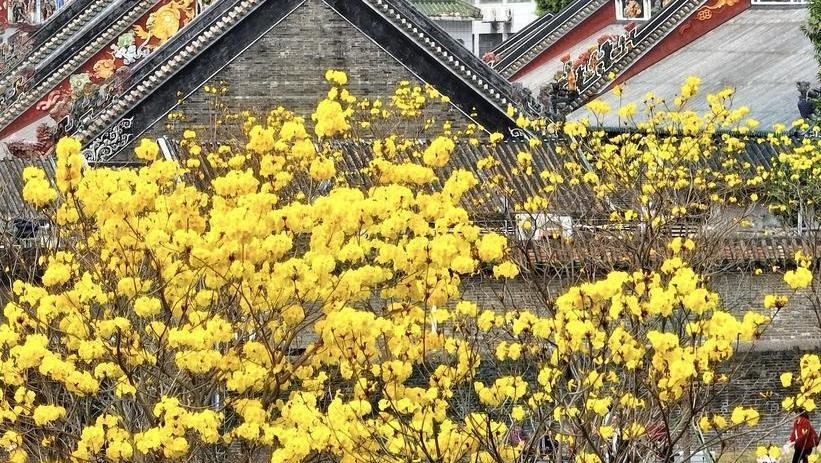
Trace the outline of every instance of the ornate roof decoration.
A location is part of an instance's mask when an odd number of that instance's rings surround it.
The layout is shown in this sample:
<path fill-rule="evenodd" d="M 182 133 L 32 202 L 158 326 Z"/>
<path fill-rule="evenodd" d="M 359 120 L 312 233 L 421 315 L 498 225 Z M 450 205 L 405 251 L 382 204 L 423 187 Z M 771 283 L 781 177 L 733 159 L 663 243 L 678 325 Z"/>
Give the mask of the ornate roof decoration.
<path fill-rule="evenodd" d="M 809 80 L 811 88 L 818 86 L 817 69 L 811 44 L 800 30 L 800 25 L 806 21 L 807 10 L 803 8 L 766 9 L 752 8 L 739 13 L 710 32 L 689 43 L 630 77 L 619 96 L 605 89 L 591 94 L 588 98 L 596 97 L 616 107 L 620 101 L 641 101 L 646 93 L 651 91 L 658 97 L 670 101 L 678 94 L 684 77 L 689 73 L 706 77 L 700 86 L 702 95 L 718 92 L 728 86 L 735 87 L 734 102 L 750 107 L 749 116 L 759 121 L 761 129 L 769 129 L 775 122 L 788 125 L 800 115 L 795 80 Z M 702 113 L 710 109 L 707 101 L 702 97 L 697 97 L 688 103 L 687 108 Z M 601 120 L 602 125 L 617 125 L 617 117 L 606 115 Z M 571 117 L 587 115 L 587 110 L 583 108 L 573 113 Z"/>
<path fill-rule="evenodd" d="M 72 0 L 30 37 L 33 44 L 41 44 L 19 60 L 20 64 L 0 78 L 0 139 L 17 155 L 44 154 L 50 150 L 56 137 L 66 133 L 71 134 L 91 116 L 90 109 L 111 102 L 128 75 L 148 56 L 160 48 L 207 8 L 208 0 L 136 0 L 128 2 L 118 2 L 103 0 Z"/>
<path fill-rule="evenodd" d="M 0 78 L 0 120 L 0 140 L 13 146 L 18 155 L 42 155 L 49 151 L 54 139 L 63 134 L 77 135 L 88 141 L 90 158 L 98 161 L 112 156 L 135 136 L 168 111 L 177 100 L 177 92 L 188 94 L 260 36 L 274 27 L 306 0 L 137 0 L 130 2 L 113 2 L 109 0 L 73 0 L 31 37 L 32 44 L 40 44 L 26 56 L 13 58 L 22 64 Z M 466 115 L 476 109 L 482 124 L 493 130 L 511 130 L 516 124 L 506 113 L 508 105 L 520 106 L 533 116 L 539 114 L 540 106 L 473 55 L 406 0 L 322 0 L 418 76 L 449 94 L 465 96 L 464 101 L 453 100 Z M 153 97 L 152 109 L 142 108 L 140 102 Z M 201 71 L 180 73 L 185 66 L 194 66 Z M 37 64 L 30 72 L 22 72 L 30 64 Z M 232 33 L 234 40 L 221 40 Z M 163 96 L 151 97 L 158 90 Z M 223 49 L 218 54 L 212 47 Z"/>
<path fill-rule="evenodd" d="M 700 20 L 709 20 L 715 11 L 727 5 L 735 5 L 740 0 L 671 0 L 653 13 L 649 20 L 627 24 L 627 35 L 619 35 L 599 40 L 595 47 L 577 60 L 565 60 L 561 77 L 554 83 L 552 75 L 544 77 L 543 90 L 539 98 L 545 105 L 563 114 L 567 114 L 598 95 L 612 84 L 613 79 L 618 77 L 644 56 L 688 19 L 697 15 Z M 540 25 L 531 27 L 523 34 L 517 35 L 510 44 L 503 43 L 495 52 L 497 56 L 494 67 L 508 77 L 512 77 L 536 59 L 559 39 L 603 7 L 612 7 L 612 2 L 598 3 L 594 0 L 576 0 L 554 17 L 538 21 Z"/>
<path fill-rule="evenodd" d="M 613 78 L 617 77 L 631 65 L 642 57 L 686 19 L 699 10 L 708 0 L 673 0 L 663 9 L 654 15 L 647 23 L 637 28 L 632 37 L 630 49 L 626 53 L 607 62 L 608 43 L 600 44 L 596 52 L 599 63 L 588 70 L 595 76 L 577 89 L 579 93 L 575 106 L 577 108 L 596 96 L 612 82 Z M 727 0 L 733 2 L 738 0 Z"/>
<path fill-rule="evenodd" d="M 155 6 L 155 0 L 139 0 L 134 4 L 126 5 L 120 4 L 101 10 L 99 15 L 95 16 L 85 24 L 81 33 L 69 37 L 67 43 L 57 44 L 59 33 L 47 42 L 53 42 L 56 46 L 46 61 L 30 73 L 20 72 L 13 78 L 4 80 L 7 90 L 0 101 L 0 129 L 4 129 L 25 110 L 42 98 L 64 79 L 68 77 L 99 52 L 101 48 L 127 30 L 138 19 Z M 88 7 L 94 10 L 99 5 L 93 4 Z M 33 50 L 35 55 L 39 54 L 39 50 Z"/>
<path fill-rule="evenodd" d="M 123 116 L 130 109 L 136 109 L 138 104 L 187 65 L 191 63 L 210 45 L 223 36 L 244 18 L 263 6 L 265 0 L 223 0 L 216 2 L 197 19 L 186 32 L 168 41 L 163 48 L 140 63 L 126 79 L 118 96 L 105 104 L 91 109 L 91 117 L 86 118 L 87 123 L 77 126 L 73 134 L 85 142 L 84 156 L 91 162 L 104 162 L 111 159 L 122 149 L 129 145 L 135 137 L 134 115 Z M 277 23 L 305 0 L 285 0 L 269 10 L 261 10 L 261 14 Z M 178 94 L 165 92 L 160 98 L 169 106 L 177 102 Z M 165 114 L 170 108 L 163 107 L 161 114 Z M 136 113 L 145 113 L 147 109 L 141 112 L 137 108 Z M 233 46 L 245 45 L 237 42 Z M 203 73 L 207 77 L 212 73 Z M 203 82 L 197 82 L 195 88 Z"/>
<path fill-rule="evenodd" d="M 603 7 L 610 4 L 610 0 L 575 0 L 554 15 L 544 15 L 517 34 L 511 39 L 499 45 L 493 52 L 496 57 L 493 67 L 508 79 L 536 58 L 543 52 L 570 31 Z"/>
<path fill-rule="evenodd" d="M 175 106 L 179 94 L 188 95 L 224 66 L 249 43 L 275 27 L 279 22 L 298 8 L 306 0 L 249 0 L 239 1 L 221 0 L 212 5 L 213 14 L 209 13 L 193 22 L 187 33 L 172 38 L 162 49 L 136 68 L 123 86 L 124 90 L 104 108 L 95 112 L 90 124 L 75 133 L 88 142 L 86 153 L 90 160 L 103 161 L 110 158 Z M 461 45 L 405 0 L 322 0 L 418 76 L 451 96 L 453 101 L 467 114 L 475 107 L 483 125 L 492 130 L 513 130 L 516 124 L 506 113 L 508 105 L 521 106 L 534 116 L 540 112 L 539 106 Z M 192 67 L 182 75 L 180 71 L 187 66 Z"/>
<path fill-rule="evenodd" d="M 17 23 L 8 23 L 8 17 L 13 15 L 5 14 L 5 22 L 0 19 L 0 28 L 8 37 L 5 42 L 0 42 L 0 88 L 7 88 L 9 83 L 24 69 L 30 69 L 41 62 L 60 46 L 68 41 L 70 37 L 93 19 L 105 8 L 112 4 L 114 0 L 73 0 L 57 11 L 43 24 L 24 27 Z"/>

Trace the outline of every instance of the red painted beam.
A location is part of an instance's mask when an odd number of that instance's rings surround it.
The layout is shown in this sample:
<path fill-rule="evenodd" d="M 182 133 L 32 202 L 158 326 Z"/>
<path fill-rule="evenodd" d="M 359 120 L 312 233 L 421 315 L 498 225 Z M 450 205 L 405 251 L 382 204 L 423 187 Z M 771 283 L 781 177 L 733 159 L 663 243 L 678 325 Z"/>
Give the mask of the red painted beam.
<path fill-rule="evenodd" d="M 35 142 L 31 135 L 34 131 L 33 124 L 51 117 L 53 124 L 66 116 L 73 102 L 81 98 L 93 96 L 90 92 L 97 92 L 102 84 L 113 84 L 117 70 L 126 71 L 170 38 L 164 35 L 173 35 L 185 26 L 195 16 L 195 2 L 191 0 L 162 0 L 155 5 L 124 32 L 100 49 L 70 76 L 61 81 L 46 94 L 0 132 L 0 140 L 8 142 L 8 137 L 25 128 L 29 138 L 22 140 L 15 139 L 10 141 L 20 141 Z M 149 19 L 166 27 L 153 30 L 148 25 Z M 155 18 L 155 14 L 162 15 Z M 157 32 L 160 36 L 153 34 Z"/>
<path fill-rule="evenodd" d="M 565 53 L 580 42 L 589 38 L 591 34 L 608 26 L 616 22 L 614 0 L 611 0 L 565 35 L 552 45 L 545 50 L 532 61 L 513 74 L 510 80 L 515 81 L 525 75 L 544 64 Z"/>
<path fill-rule="evenodd" d="M 603 93 L 608 92 L 613 85 L 620 84 L 704 35 L 750 7 L 751 0 L 710 0 L 707 4 L 697 10 L 680 24 L 668 35 L 659 42 L 647 53 L 635 62 L 617 77 L 614 81 Z"/>

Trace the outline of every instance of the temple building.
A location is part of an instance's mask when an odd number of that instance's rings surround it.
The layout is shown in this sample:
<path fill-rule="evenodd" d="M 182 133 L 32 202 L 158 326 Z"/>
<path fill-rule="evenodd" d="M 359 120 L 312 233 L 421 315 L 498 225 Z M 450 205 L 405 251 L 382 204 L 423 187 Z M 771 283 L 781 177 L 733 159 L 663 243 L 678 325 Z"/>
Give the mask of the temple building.
<path fill-rule="evenodd" d="M 185 0 L 144 1 L 126 4 L 101 0 L 76 0 L 59 13 L 27 40 L 27 52 L 21 48 L 7 60 L 7 70 L 0 75 L 0 153 L 7 152 L 20 158 L 47 155 L 58 135 L 74 135 L 85 141 L 89 160 L 110 162 L 119 158 L 121 150 L 152 127 L 186 98 L 189 107 L 197 105 L 197 90 L 214 78 L 232 84 L 231 101 L 237 107 L 253 105 L 264 108 L 278 103 L 303 112 L 312 108 L 324 85 L 322 73 L 329 68 L 345 69 L 351 75 L 351 90 L 364 96 L 388 96 L 397 83 L 403 80 L 429 83 L 451 98 L 451 112 L 472 120 L 491 130 L 507 131 L 516 125 L 505 112 L 515 93 L 512 85 L 407 1 L 367 0 L 273 0 L 215 1 L 208 5 Z"/>
<path fill-rule="evenodd" d="M 729 0 L 626 0 L 577 0 L 557 15 L 540 19 L 528 27 L 527 33 L 517 35 L 494 50 L 493 68 L 513 82 L 518 83 L 553 109 L 564 116 L 571 114 L 586 103 L 600 97 L 617 107 L 620 101 L 642 101 L 649 90 L 670 102 L 686 76 L 693 75 L 704 78 L 704 93 L 715 92 L 729 86 L 736 90 L 735 100 L 751 107 L 751 116 L 759 120 L 763 129 L 780 122 L 788 125 L 799 116 L 797 82 L 808 82 L 811 87 L 818 86 L 817 67 L 811 45 L 799 28 L 807 19 L 806 1 Z M 612 94 L 613 86 L 623 84 L 621 97 Z M 695 110 L 704 110 L 707 104 L 702 102 L 690 107 Z M 578 110 L 572 117 L 582 117 L 586 112 Z M 605 120 L 603 125 L 617 125 L 617 121 Z"/>

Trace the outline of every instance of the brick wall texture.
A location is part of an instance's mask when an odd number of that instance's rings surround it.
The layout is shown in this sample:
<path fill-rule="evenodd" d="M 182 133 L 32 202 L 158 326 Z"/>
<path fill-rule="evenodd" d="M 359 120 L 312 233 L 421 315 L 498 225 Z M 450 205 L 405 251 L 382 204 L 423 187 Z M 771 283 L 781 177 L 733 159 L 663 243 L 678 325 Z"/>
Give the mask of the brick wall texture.
<path fill-rule="evenodd" d="M 327 69 L 345 70 L 349 77 L 348 89 L 354 95 L 374 99 L 380 96 L 385 102 L 400 82 L 422 83 L 413 73 L 321 0 L 308 0 L 214 76 L 211 83 L 226 82 L 230 89 L 228 95 L 222 100 L 231 110 L 264 113 L 280 105 L 309 119 L 317 103 L 327 92 L 329 87 L 323 76 Z M 198 90 L 183 102 L 182 108 L 188 120 L 185 126 L 197 128 L 211 125 L 213 98 Z M 439 121 L 452 120 L 458 127 L 467 124 L 467 117 L 452 105 L 438 103 L 431 108 Z M 165 124 L 159 123 L 147 133 L 152 136 L 163 135 Z"/>

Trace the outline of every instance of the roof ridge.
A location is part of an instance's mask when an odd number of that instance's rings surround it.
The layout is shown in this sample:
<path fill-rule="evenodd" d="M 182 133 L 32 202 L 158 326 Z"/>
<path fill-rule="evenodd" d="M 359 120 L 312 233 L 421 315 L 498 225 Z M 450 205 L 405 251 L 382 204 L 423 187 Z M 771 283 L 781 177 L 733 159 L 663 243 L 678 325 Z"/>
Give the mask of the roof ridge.
<path fill-rule="evenodd" d="M 571 111 L 580 108 L 587 100 L 596 95 L 612 81 L 610 74 L 620 75 L 647 53 L 658 43 L 672 33 L 676 28 L 700 9 L 709 0 L 674 0 L 660 12 L 656 14 L 642 27 L 636 31 L 633 40 L 634 47 L 613 62 L 611 66 L 599 72 L 598 68 L 594 77 L 591 81 L 578 85 L 578 95 L 571 107 Z"/>
<path fill-rule="evenodd" d="M 131 137 L 121 137 L 123 130 L 131 128 L 131 121 L 116 121 L 134 107 L 155 89 L 196 58 L 199 53 L 225 34 L 265 2 L 265 0 L 217 0 L 207 10 L 187 24 L 189 30 L 184 34 L 177 34 L 169 39 L 164 45 L 141 62 L 130 77 L 127 86 L 123 92 L 91 120 L 91 125 L 81 128 L 74 135 L 82 141 L 91 141 L 83 152 L 87 159 L 93 161 L 105 161 L 130 143 Z M 108 130 L 110 135 L 102 137 L 98 135 Z M 300 5 L 304 0 L 293 0 Z"/>
<path fill-rule="evenodd" d="M 539 29 L 532 32 L 526 37 L 522 37 L 519 44 L 513 51 L 501 56 L 494 66 L 505 77 L 509 78 L 532 61 L 553 44 L 567 32 L 585 20 L 597 11 L 608 4 L 610 0 L 575 0 L 545 22 Z"/>
<path fill-rule="evenodd" d="M 113 2 L 111 10 L 107 10 L 101 15 L 95 16 L 90 26 L 80 35 L 61 47 L 68 47 L 71 52 L 66 53 L 67 57 L 61 62 L 56 59 L 49 60 L 48 65 L 39 69 L 27 80 L 36 82 L 31 86 L 27 81 L 23 85 L 29 87 L 24 91 L 16 94 L 17 98 L 10 101 L 0 100 L 0 130 L 4 129 L 22 114 L 71 74 L 83 65 L 103 47 L 116 37 L 120 35 L 154 6 L 159 0 L 136 0 L 128 3 Z M 75 53 L 72 49 L 78 49 Z"/>
<path fill-rule="evenodd" d="M 504 104 L 512 103 L 515 91 L 511 83 L 494 69 L 459 43 L 438 25 L 414 8 L 409 0 L 363 0 L 377 9 L 381 9 L 390 21 L 390 16 L 394 16 L 394 25 L 405 24 L 402 20 L 415 22 L 417 26 L 430 27 L 422 33 L 433 38 L 436 43 L 431 43 L 429 38 L 422 39 L 432 52 L 447 60 L 444 64 L 462 76 L 470 79 L 479 85 L 479 90 L 490 91 L 489 96 Z M 449 58 L 457 58 L 460 63 L 453 64 Z M 468 70 L 462 69 L 466 64 L 472 67 Z M 439 46 L 445 46 L 445 50 L 440 49 Z M 488 88 L 494 86 L 495 90 Z M 412 29 L 406 25 L 407 29 Z"/>
<path fill-rule="evenodd" d="M 514 35 L 501 43 L 491 50 L 491 53 L 498 55 L 503 53 L 504 51 L 513 46 L 517 46 L 535 29 L 550 21 L 550 19 L 555 15 L 552 13 L 546 13 L 539 16 L 534 20 L 527 24 Z"/>
<path fill-rule="evenodd" d="M 42 61 L 53 51 L 63 44 L 108 5 L 117 0 L 75 0 L 59 10 L 40 26 L 21 43 L 17 43 L 10 56 L 3 57 L 7 59 L 0 64 L 0 88 L 17 88 L 18 78 L 22 70 L 30 67 Z"/>
<path fill-rule="evenodd" d="M 82 139 L 90 142 L 85 152 L 92 160 L 104 160 L 111 157 L 130 142 L 122 137 L 123 130 L 133 130 L 129 122 L 123 119 L 135 106 L 197 57 L 266 0 L 242 0 L 239 4 L 245 13 L 228 14 L 214 20 L 214 24 L 209 23 L 193 29 L 190 34 L 173 36 L 165 46 L 170 50 L 176 50 L 172 57 L 152 53 L 141 66 L 142 72 L 135 72 L 136 77 L 125 91 L 102 112 L 95 116 L 91 125 L 77 134 Z M 507 120 L 511 127 L 516 123 L 506 114 L 507 104 L 516 105 L 520 102 L 512 84 L 471 53 L 431 20 L 414 8 L 408 0 L 357 0 L 362 6 L 356 8 L 367 8 L 401 31 L 418 46 L 428 52 L 438 63 L 446 68 L 490 104 L 496 107 L 499 117 Z M 529 102 L 530 113 L 534 111 L 535 103 Z M 333 0 L 322 0 L 327 4 Z"/>
<path fill-rule="evenodd" d="M 163 65 L 182 66 L 195 57 L 197 49 L 206 46 L 203 36 L 208 40 L 215 40 L 257 7 L 264 0 L 216 0 L 207 9 L 187 23 L 179 32 L 134 67 L 123 87 L 123 92 L 114 100 L 90 121 L 87 127 L 80 126 L 75 136 L 81 139 L 85 139 L 96 130 L 102 129 L 118 112 L 126 109 L 129 105 L 137 103 L 146 90 L 150 90 L 145 81 L 158 85 L 162 82 L 161 76 L 169 73 L 170 69 L 160 69 Z M 235 18 L 233 22 L 223 20 L 227 17 Z"/>

